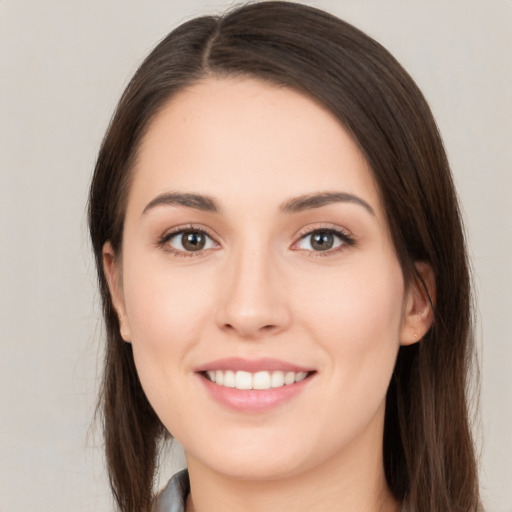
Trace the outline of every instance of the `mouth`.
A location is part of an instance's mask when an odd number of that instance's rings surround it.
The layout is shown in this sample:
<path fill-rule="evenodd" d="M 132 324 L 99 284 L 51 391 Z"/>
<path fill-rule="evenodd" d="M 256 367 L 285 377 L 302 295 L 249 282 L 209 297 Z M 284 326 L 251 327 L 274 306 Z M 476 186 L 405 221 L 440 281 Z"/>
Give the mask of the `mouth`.
<path fill-rule="evenodd" d="M 223 387 L 230 388 L 235 388 L 239 390 L 266 390 L 288 386 L 298 383 L 309 377 L 314 372 L 300 371 L 302 372 L 286 371 L 260 371 L 252 373 L 247 371 L 238 370 L 209 370 L 202 373 L 205 378 L 211 382 Z"/>
<path fill-rule="evenodd" d="M 199 377 L 209 395 L 216 402 L 238 412 L 247 413 L 262 413 L 270 411 L 302 394 L 310 385 L 317 371 L 310 368 L 271 358 L 248 359 L 235 357 L 216 360 L 196 368 L 195 372 Z"/>

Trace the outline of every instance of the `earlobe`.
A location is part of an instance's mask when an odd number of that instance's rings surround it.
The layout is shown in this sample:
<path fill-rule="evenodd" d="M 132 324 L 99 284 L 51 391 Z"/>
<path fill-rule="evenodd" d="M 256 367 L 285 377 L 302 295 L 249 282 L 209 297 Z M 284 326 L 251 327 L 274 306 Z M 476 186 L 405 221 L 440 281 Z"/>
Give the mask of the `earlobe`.
<path fill-rule="evenodd" d="M 432 268 L 428 263 L 422 262 L 415 262 L 416 275 L 409 285 L 406 294 L 405 307 L 400 339 L 401 345 L 410 345 L 421 340 L 431 327 L 434 319 L 434 311 L 436 296 L 436 286 L 434 273 Z"/>
<path fill-rule="evenodd" d="M 121 281 L 121 270 L 118 261 L 111 243 L 108 241 L 104 244 L 102 252 L 103 266 L 103 271 L 108 284 L 111 300 L 119 321 L 120 333 L 124 341 L 129 342 L 132 340 L 127 318 Z"/>

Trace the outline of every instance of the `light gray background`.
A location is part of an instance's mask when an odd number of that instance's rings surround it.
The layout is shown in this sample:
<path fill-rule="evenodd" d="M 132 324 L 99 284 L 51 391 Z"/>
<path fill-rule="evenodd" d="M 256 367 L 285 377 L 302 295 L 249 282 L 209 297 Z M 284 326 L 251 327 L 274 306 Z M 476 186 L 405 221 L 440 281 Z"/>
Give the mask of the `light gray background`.
<path fill-rule="evenodd" d="M 94 272 L 85 225 L 86 191 L 99 144 L 115 104 L 127 80 L 153 45 L 181 21 L 205 12 L 215 12 L 228 5 L 225 1 L 59 0 L 0 0 L 0 512 L 112 510 L 101 453 L 101 438 L 91 427 L 101 356 L 101 335 Z M 339 15 L 371 34 L 391 50 L 416 79 L 433 108 L 445 140 L 463 206 L 479 298 L 478 336 L 482 360 L 481 437 L 482 488 L 489 512 L 512 512 L 512 247 L 511 98 L 512 2 L 508 0 L 320 0 L 308 2 Z M 172 457 L 168 472 L 181 463 L 179 454 Z"/>

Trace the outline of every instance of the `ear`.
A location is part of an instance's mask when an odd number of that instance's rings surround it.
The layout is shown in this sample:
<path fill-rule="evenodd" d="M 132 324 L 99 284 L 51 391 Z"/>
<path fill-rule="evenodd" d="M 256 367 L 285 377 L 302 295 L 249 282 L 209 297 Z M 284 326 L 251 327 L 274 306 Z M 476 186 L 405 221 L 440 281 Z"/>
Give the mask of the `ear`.
<path fill-rule="evenodd" d="M 416 275 L 410 283 L 406 291 L 404 313 L 401 330 L 400 341 L 401 345 L 410 345 L 421 340 L 430 328 L 433 322 L 434 314 L 433 307 L 435 306 L 436 294 L 436 286 L 434 274 L 432 267 L 428 263 L 422 262 L 415 262 Z"/>
<path fill-rule="evenodd" d="M 121 268 L 111 243 L 108 241 L 104 244 L 102 252 L 103 269 L 108 285 L 112 303 L 117 315 L 120 327 L 120 334 L 124 341 L 131 342 L 131 335 L 125 305 L 124 296 L 122 288 L 122 283 Z"/>

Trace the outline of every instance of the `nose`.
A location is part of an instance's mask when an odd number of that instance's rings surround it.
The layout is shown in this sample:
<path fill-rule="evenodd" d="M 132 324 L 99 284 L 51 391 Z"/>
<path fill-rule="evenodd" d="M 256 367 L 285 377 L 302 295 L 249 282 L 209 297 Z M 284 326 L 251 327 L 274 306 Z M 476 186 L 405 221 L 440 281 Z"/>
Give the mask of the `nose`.
<path fill-rule="evenodd" d="M 282 332 L 288 328 L 291 318 L 287 297 L 287 286 L 282 272 L 280 272 L 268 249 L 259 249 L 240 251 L 239 255 L 234 255 L 228 263 L 229 267 L 222 281 L 222 297 L 216 312 L 216 321 L 219 328 L 232 333 L 243 339 L 256 339 Z"/>

